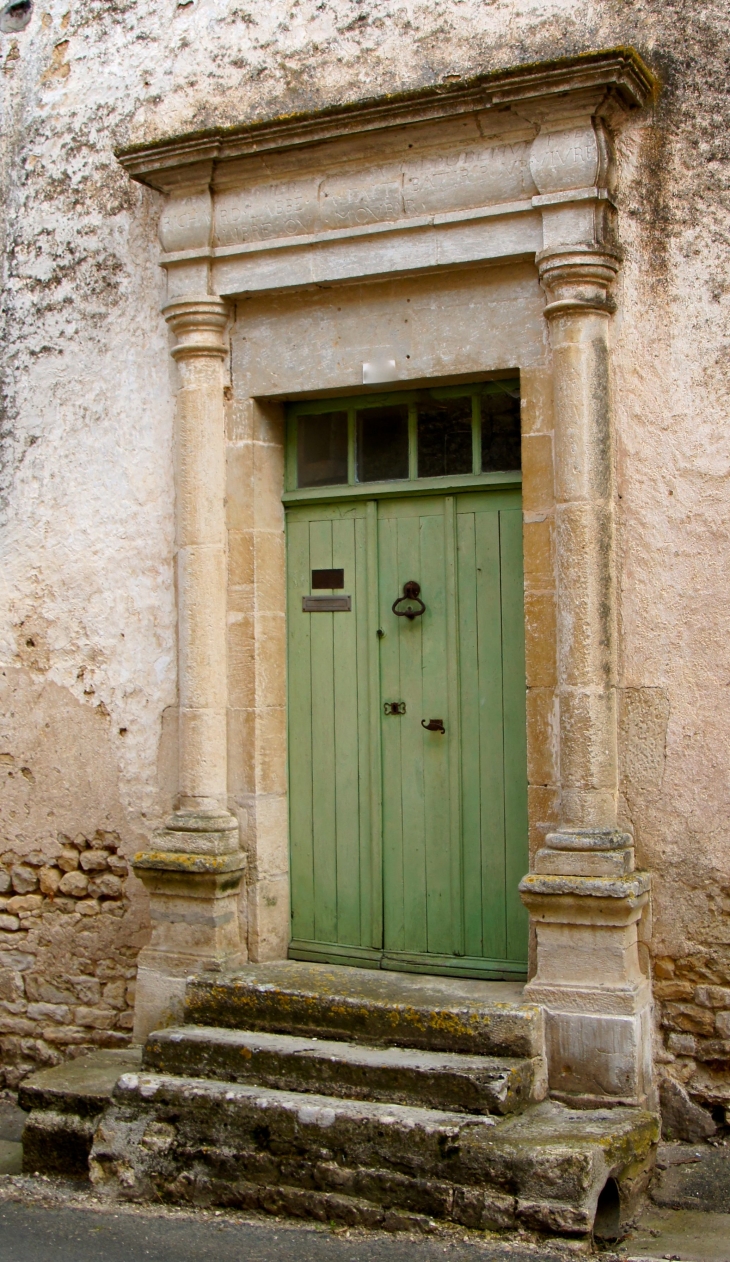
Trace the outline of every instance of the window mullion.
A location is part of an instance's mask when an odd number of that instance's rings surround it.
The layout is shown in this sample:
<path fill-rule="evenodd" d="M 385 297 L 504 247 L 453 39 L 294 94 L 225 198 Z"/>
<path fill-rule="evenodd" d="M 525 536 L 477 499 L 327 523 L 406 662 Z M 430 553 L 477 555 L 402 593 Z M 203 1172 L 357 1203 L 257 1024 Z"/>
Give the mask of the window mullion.
<path fill-rule="evenodd" d="M 409 446 L 409 480 L 415 480 L 418 475 L 418 422 L 417 405 L 412 402 L 409 406 L 408 432 Z"/>
<path fill-rule="evenodd" d="M 472 434 L 473 456 L 473 473 L 478 474 L 482 472 L 481 411 L 480 396 L 476 393 L 472 397 Z"/>
<path fill-rule="evenodd" d="M 356 471 L 356 417 L 355 408 L 349 407 L 348 413 L 348 485 L 355 485 L 357 480 Z"/>

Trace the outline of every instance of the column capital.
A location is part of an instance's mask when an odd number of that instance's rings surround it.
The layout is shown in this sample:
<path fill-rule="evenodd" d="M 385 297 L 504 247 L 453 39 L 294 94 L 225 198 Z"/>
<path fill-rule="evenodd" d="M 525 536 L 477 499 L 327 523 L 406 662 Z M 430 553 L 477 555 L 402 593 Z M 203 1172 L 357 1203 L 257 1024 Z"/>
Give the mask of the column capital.
<path fill-rule="evenodd" d="M 229 314 L 228 303 L 212 294 L 172 300 L 162 308 L 165 318 L 179 341 L 170 352 L 176 360 L 191 358 L 224 358 L 228 348 L 224 336 Z"/>
<path fill-rule="evenodd" d="M 536 258 L 541 282 L 550 300 L 544 310 L 545 317 L 549 319 L 561 315 L 586 312 L 610 315 L 615 309 L 615 303 L 608 291 L 617 276 L 622 260 L 622 251 L 616 246 L 566 246 L 561 248 L 550 248 L 537 253 Z"/>

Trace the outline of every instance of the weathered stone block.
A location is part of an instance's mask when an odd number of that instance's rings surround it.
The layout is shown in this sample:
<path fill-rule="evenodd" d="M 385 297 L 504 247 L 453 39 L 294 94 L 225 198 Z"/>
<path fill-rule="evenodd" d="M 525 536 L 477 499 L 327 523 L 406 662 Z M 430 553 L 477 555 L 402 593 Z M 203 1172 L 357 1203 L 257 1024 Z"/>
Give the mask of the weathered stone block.
<path fill-rule="evenodd" d="M 88 917 L 99 915 L 101 908 L 97 898 L 87 898 L 79 900 L 77 904 L 77 910 L 80 915 Z"/>
<path fill-rule="evenodd" d="M 699 1006 L 713 1008 L 726 1008 L 730 1009 L 730 988 L 710 985 L 702 985 L 696 987 L 694 991 L 694 1000 Z"/>
<path fill-rule="evenodd" d="M 41 911 L 43 900 L 41 894 L 26 894 L 14 896 L 8 900 L 7 907 L 8 912 L 12 914 L 20 915 L 24 913 L 32 913 Z"/>
<path fill-rule="evenodd" d="M 693 1102 L 685 1088 L 674 1079 L 665 1077 L 660 1084 L 660 1095 L 663 1136 L 668 1139 L 696 1142 L 714 1135 L 717 1128 L 710 1114 Z"/>
<path fill-rule="evenodd" d="M 90 850 L 85 852 L 80 856 L 79 863 L 81 869 L 87 873 L 95 873 L 107 870 L 108 866 L 106 853 L 102 850 Z"/>
<path fill-rule="evenodd" d="M 707 1036 L 711 1036 L 715 1030 L 715 1020 L 712 1012 L 694 1005 L 689 1004 L 667 1003 L 662 1016 L 662 1024 L 670 1029 Z"/>
<path fill-rule="evenodd" d="M 126 988 L 126 982 L 122 980 L 108 983 L 104 988 L 103 995 L 104 1003 L 113 1008 L 118 1009 L 124 1008 L 126 1004 L 125 992 Z"/>
<path fill-rule="evenodd" d="M 35 869 L 27 865 L 20 864 L 13 867 L 11 873 L 12 886 L 16 893 L 21 895 L 29 893 L 38 888 L 38 874 Z"/>
<path fill-rule="evenodd" d="M 669 1001 L 679 1001 L 684 1000 L 691 1001 L 695 995 L 695 986 L 690 982 L 675 980 L 657 980 L 654 984 L 654 993 L 657 999 Z"/>
<path fill-rule="evenodd" d="M 122 894 L 122 883 L 120 878 L 110 872 L 105 872 L 98 876 L 91 878 L 89 885 L 89 894 L 96 898 L 120 898 Z"/>
<path fill-rule="evenodd" d="M 683 1034 L 674 1032 L 669 1035 L 668 1042 L 669 1050 L 676 1055 L 687 1056 L 694 1056 L 696 1049 L 696 1043 L 695 1036 L 691 1034 Z"/>
<path fill-rule="evenodd" d="M 70 1022 L 71 1018 L 71 1012 L 67 1005 L 44 1003 L 29 1003 L 27 1014 L 30 1020 L 45 1021 L 50 1020 L 60 1024 L 66 1024 Z"/>
<path fill-rule="evenodd" d="M 41 892 L 48 896 L 53 896 L 56 894 L 63 874 L 59 868 L 45 866 L 40 869 L 39 878 Z"/>
<path fill-rule="evenodd" d="M 96 977 L 69 977 L 68 980 L 75 990 L 82 1003 L 87 1007 L 95 1007 L 101 998 L 101 984 Z"/>
<path fill-rule="evenodd" d="M 91 1027 L 96 1029 L 105 1030 L 111 1029 L 116 1019 L 116 1012 L 100 1007 L 80 1007 L 75 1008 L 74 1019 L 77 1025 L 83 1027 Z"/>
<path fill-rule="evenodd" d="M 23 976 L 19 971 L 5 968 L 0 970 L 0 999 L 11 1002 L 22 1000 L 25 996 L 25 990 Z"/>
<path fill-rule="evenodd" d="M 76 898 L 83 898 L 87 892 L 89 879 L 83 872 L 73 871 L 66 872 L 59 885 L 59 890 L 61 894 Z"/>

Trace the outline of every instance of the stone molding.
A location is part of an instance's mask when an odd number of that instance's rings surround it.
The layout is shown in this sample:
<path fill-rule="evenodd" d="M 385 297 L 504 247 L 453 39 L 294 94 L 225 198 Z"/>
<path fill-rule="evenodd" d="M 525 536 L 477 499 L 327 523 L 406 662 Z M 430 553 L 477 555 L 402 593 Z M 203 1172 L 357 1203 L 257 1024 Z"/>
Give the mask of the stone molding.
<path fill-rule="evenodd" d="M 607 291 L 617 277 L 622 261 L 622 251 L 617 247 L 599 245 L 565 249 L 547 249 L 539 252 L 536 257 L 541 282 L 550 300 L 543 312 L 548 321 L 558 316 L 572 313 L 589 312 L 610 315 L 616 310 L 616 303 Z"/>
<path fill-rule="evenodd" d="M 191 297 L 167 303 L 163 308 L 165 319 L 179 340 L 169 353 L 178 362 L 185 359 L 210 357 L 224 359 L 228 352 L 228 347 L 224 336 L 229 318 L 228 305 L 221 299 L 214 296 L 205 295 L 200 297 Z"/>
<path fill-rule="evenodd" d="M 653 77 L 633 52 L 614 50 L 558 63 L 499 72 L 452 89 L 429 90 L 382 103 L 362 103 L 307 116 L 250 125 L 202 137 L 180 138 L 119 151 L 119 160 L 132 177 L 169 195 L 160 219 L 161 263 L 167 270 L 170 298 L 204 292 L 228 295 L 264 292 L 509 259 L 534 258 L 540 251 L 566 245 L 604 247 L 604 267 L 612 267 L 613 195 L 616 177 L 610 130 L 629 112 L 645 104 L 653 90 Z M 545 277 L 551 276 L 556 265 L 545 263 Z"/>
<path fill-rule="evenodd" d="M 366 100 L 318 111 L 185 136 L 163 138 L 152 144 L 133 144 L 117 149 L 116 156 L 130 177 L 166 193 L 180 181 L 180 172 L 185 172 L 188 184 L 194 184 L 217 162 L 327 141 L 332 139 L 418 123 L 428 123 L 483 109 L 539 100 L 560 102 L 565 93 L 600 90 L 602 112 L 609 118 L 613 109 L 627 110 L 644 106 L 656 91 L 658 81 L 634 50 L 621 48 L 594 52 L 553 62 L 519 66 L 476 77 L 467 83 L 395 95 L 386 102 Z"/>

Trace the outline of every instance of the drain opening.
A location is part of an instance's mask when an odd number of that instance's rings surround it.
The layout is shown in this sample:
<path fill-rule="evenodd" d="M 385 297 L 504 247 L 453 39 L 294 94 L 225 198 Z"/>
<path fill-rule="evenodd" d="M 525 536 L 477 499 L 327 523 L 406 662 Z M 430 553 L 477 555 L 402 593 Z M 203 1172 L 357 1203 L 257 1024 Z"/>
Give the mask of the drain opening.
<path fill-rule="evenodd" d="M 603 1188 L 598 1199 L 593 1231 L 594 1236 L 598 1239 L 611 1241 L 618 1239 L 621 1233 L 620 1218 L 620 1198 L 618 1186 L 615 1179 L 609 1178 Z"/>

